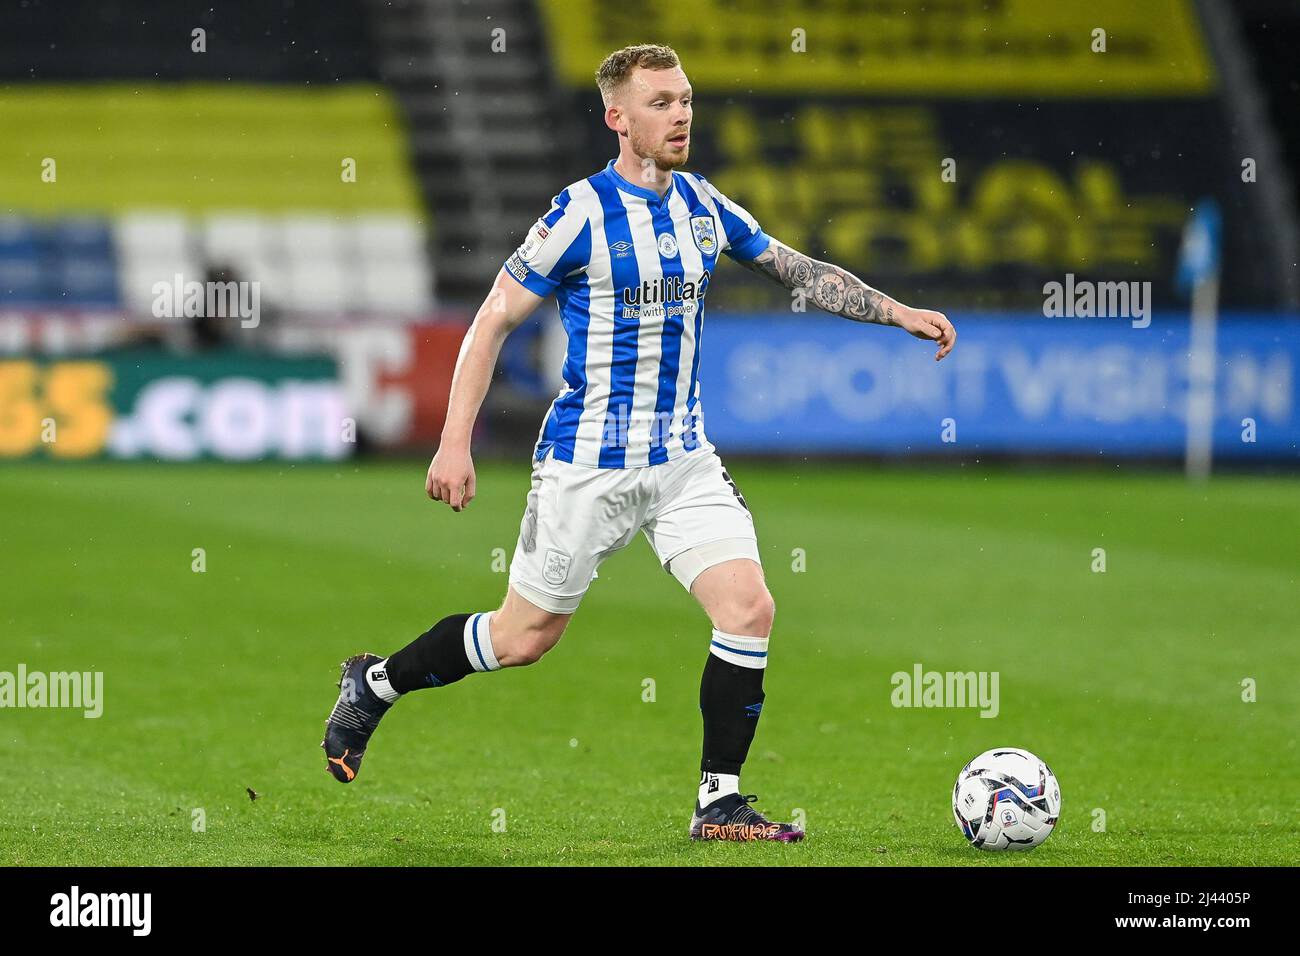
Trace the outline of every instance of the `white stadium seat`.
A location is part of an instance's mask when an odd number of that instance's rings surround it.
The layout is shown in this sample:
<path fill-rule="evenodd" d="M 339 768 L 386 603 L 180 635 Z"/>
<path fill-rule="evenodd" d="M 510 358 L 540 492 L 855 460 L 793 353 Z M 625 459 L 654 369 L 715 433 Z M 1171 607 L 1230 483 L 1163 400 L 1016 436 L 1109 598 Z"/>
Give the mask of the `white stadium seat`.
<path fill-rule="evenodd" d="M 384 215 L 374 214 L 359 216 L 356 226 L 356 235 L 360 256 L 365 259 L 396 259 L 425 258 L 425 234 L 423 225 L 408 216 L 396 214 Z"/>
<path fill-rule="evenodd" d="M 262 304 L 294 311 L 349 312 L 414 316 L 432 308 L 432 277 L 425 246 L 425 226 L 409 215 L 383 213 L 344 217 L 306 212 L 277 216 L 234 210 L 191 220 L 178 213 L 132 213 L 119 218 L 115 227 L 122 295 L 131 309 L 148 312 L 154 299 L 153 286 L 158 281 L 172 282 L 179 272 L 185 281 L 205 281 L 207 268 L 229 264 L 240 281 L 259 281 Z"/>

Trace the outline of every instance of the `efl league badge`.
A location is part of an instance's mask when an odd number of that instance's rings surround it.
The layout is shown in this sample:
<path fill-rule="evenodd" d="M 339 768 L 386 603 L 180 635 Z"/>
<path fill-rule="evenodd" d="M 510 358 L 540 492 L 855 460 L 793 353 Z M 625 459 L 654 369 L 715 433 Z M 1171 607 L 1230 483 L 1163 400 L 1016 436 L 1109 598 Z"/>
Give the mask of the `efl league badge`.
<path fill-rule="evenodd" d="M 549 234 L 549 229 L 542 220 L 538 220 L 532 228 L 518 251 L 520 258 L 526 261 L 530 260 L 538 253 Z"/>

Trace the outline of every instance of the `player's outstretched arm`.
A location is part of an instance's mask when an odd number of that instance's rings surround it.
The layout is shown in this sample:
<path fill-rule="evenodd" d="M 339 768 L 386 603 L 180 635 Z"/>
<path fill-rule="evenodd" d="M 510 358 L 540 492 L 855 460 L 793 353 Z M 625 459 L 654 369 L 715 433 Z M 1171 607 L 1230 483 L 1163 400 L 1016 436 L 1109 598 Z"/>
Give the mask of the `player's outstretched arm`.
<path fill-rule="evenodd" d="M 541 297 L 525 288 L 502 269 L 463 340 L 452 380 L 448 410 L 439 448 L 429 467 L 426 478 L 426 492 L 431 499 L 448 503 L 456 513 L 463 510 L 475 496 L 475 474 L 470 451 L 470 443 L 473 426 L 490 384 L 501 347 L 508 335 L 524 322 L 542 301 Z"/>
<path fill-rule="evenodd" d="M 774 239 L 766 250 L 754 259 L 740 264 L 793 290 L 801 290 L 822 310 L 854 321 L 897 326 L 919 338 L 935 341 L 939 347 L 935 360 L 941 360 L 952 350 L 956 339 L 955 329 L 943 314 L 935 311 L 911 308 L 885 295 L 838 266 L 811 258 Z"/>

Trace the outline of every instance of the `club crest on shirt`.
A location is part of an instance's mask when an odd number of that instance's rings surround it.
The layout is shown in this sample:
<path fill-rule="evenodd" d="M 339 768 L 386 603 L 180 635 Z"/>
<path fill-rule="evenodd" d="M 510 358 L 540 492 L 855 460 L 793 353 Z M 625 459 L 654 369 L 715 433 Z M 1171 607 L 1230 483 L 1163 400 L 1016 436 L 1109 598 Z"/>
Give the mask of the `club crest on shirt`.
<path fill-rule="evenodd" d="M 525 261 L 532 259 L 540 250 L 543 244 L 550 233 L 549 229 L 540 218 L 531 229 L 523 243 L 518 250 L 519 257 Z"/>
<path fill-rule="evenodd" d="M 543 578 L 549 585 L 561 585 L 567 577 L 571 560 L 569 555 L 554 549 L 548 549 L 545 555 L 543 567 Z"/>
<path fill-rule="evenodd" d="M 666 258 L 671 258 L 676 256 L 678 252 L 678 247 L 675 237 L 669 233 L 659 233 L 657 245 L 659 253 Z"/>
<path fill-rule="evenodd" d="M 690 221 L 693 237 L 698 249 L 705 255 L 713 255 L 717 250 L 717 244 L 715 228 L 715 219 L 711 216 L 704 216 L 700 217 L 692 217 Z"/>

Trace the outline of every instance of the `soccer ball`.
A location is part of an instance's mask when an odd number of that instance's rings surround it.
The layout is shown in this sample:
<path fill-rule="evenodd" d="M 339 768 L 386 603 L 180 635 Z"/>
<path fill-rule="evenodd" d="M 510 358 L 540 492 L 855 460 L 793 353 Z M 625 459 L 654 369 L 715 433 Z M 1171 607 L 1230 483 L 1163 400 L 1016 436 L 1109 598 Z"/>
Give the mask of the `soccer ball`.
<path fill-rule="evenodd" d="M 1006 747 L 986 751 L 967 763 L 960 772 L 953 790 L 952 807 L 957 826 L 974 846 L 986 850 L 1029 850 L 1044 842 L 1054 829 L 1060 813 L 1061 799 L 1058 782 L 1047 764 L 1027 750 Z"/>

